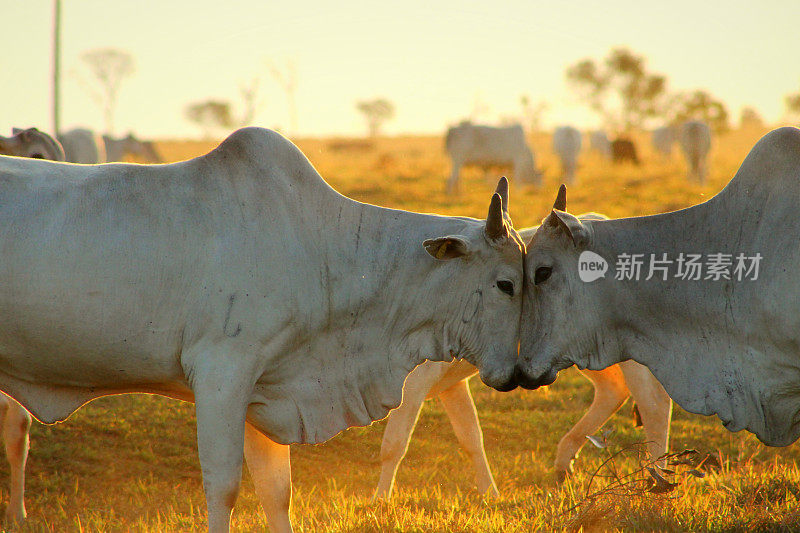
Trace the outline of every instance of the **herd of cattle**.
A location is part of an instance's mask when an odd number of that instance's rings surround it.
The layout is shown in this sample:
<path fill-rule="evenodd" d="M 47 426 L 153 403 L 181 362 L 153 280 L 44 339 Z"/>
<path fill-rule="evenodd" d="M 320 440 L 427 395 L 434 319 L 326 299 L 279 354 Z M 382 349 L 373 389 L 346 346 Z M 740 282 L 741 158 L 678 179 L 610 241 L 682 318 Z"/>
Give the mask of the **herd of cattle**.
<path fill-rule="evenodd" d="M 498 127 L 479 125 L 466 121 L 448 129 L 446 136 L 446 149 L 452 162 L 452 171 L 447 186 L 449 192 L 457 192 L 460 169 L 466 165 L 480 166 L 486 169 L 496 165 L 512 166 L 514 177 L 524 183 L 541 184 L 542 171 L 536 169 L 535 156 L 527 142 L 521 125 Z M 665 126 L 652 131 L 652 147 L 665 158 L 671 157 L 674 143 L 678 140 L 689 167 L 688 180 L 705 184 L 707 172 L 707 160 L 711 145 L 711 133 L 709 127 L 702 121 L 688 121 L 679 126 Z M 552 148 L 561 163 L 563 181 L 570 185 L 575 184 L 578 161 L 582 146 L 582 133 L 574 126 L 561 126 L 555 129 L 552 139 Z M 628 138 L 622 136 L 610 141 L 606 132 L 597 130 L 589 133 L 590 149 L 617 164 L 628 162 L 638 165 L 640 161 L 634 143 Z"/>
<path fill-rule="evenodd" d="M 355 202 L 332 189 L 292 143 L 269 129 L 240 129 L 204 157 L 167 165 L 80 165 L 43 160 L 115 160 L 127 152 L 154 160 L 159 156 L 134 138 L 101 140 L 88 132 L 54 139 L 32 128 L 0 140 L 0 159 L 0 369 L 0 389 L 6 393 L 3 430 L 13 483 L 7 518 L 20 523 L 25 517 L 23 494 L 30 414 L 43 423 L 60 422 L 89 400 L 111 394 L 147 392 L 196 403 L 198 446 L 211 531 L 227 531 L 246 458 L 260 501 L 274 531 L 291 531 L 289 443 L 321 443 L 343 430 L 389 416 L 381 448 L 381 474 L 375 497 L 388 497 L 424 399 L 438 396 L 475 468 L 479 491 L 496 493 L 467 379 L 478 371 L 483 382 L 500 391 L 548 385 L 564 367 L 577 365 L 596 388 L 590 412 L 559 442 L 555 470 L 562 479 L 579 448 L 631 394 L 637 402 L 654 460 L 667 450 L 672 398 L 691 412 L 718 415 L 730 430 L 748 429 L 769 445 L 788 445 L 800 436 L 800 285 L 789 267 L 800 263 L 795 210 L 800 201 L 800 129 L 784 128 L 771 132 L 755 146 L 727 187 L 710 201 L 675 213 L 614 220 L 593 213 L 576 217 L 566 211 L 566 187 L 560 188 L 551 213 L 538 227 L 515 231 L 510 217 L 508 181 L 501 178 L 485 220 L 414 213 Z M 578 278 L 579 256 L 587 250 L 606 258 L 635 254 L 677 257 L 684 252 L 763 255 L 758 278 L 693 281 L 657 276 L 641 281 L 610 276 L 588 283 Z M 519 127 L 499 129 L 462 124 L 448 133 L 446 145 L 454 160 L 454 188 L 460 165 L 502 158 L 530 180 L 540 179 Z M 705 125 L 687 123 L 680 136 L 694 176 L 703 179 L 710 136 Z M 552 139 L 567 177 L 573 177 L 582 136 L 574 129 L 561 127 Z M 593 149 L 615 151 L 605 136 L 591 135 Z M 671 150 L 662 133 L 653 138 Z"/>
<path fill-rule="evenodd" d="M 0 155 L 6 155 L 85 164 L 95 164 L 124 161 L 129 157 L 148 163 L 161 163 L 162 159 L 156 151 L 152 142 L 139 140 L 131 134 L 120 138 L 104 135 L 100 136 L 88 129 L 78 128 L 61 133 L 55 138 L 35 128 L 22 129 L 14 128 L 10 137 L 0 136 Z"/>

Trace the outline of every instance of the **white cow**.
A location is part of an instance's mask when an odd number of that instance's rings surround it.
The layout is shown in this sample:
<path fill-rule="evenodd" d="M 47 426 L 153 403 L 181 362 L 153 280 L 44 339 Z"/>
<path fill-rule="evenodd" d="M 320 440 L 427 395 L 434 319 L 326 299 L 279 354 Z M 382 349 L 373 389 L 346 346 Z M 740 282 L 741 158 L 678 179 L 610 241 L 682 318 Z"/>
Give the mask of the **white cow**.
<path fill-rule="evenodd" d="M 464 359 L 477 366 L 484 382 L 501 390 L 513 389 L 521 304 L 523 244 L 507 214 L 508 183 L 501 179 L 486 220 L 409 213 L 355 202 L 332 190 L 295 146 L 275 132 L 248 127 L 238 131 L 206 156 L 170 165 L 70 165 L 18 158 L 0 158 L 0 273 L 0 387 L 45 424 L 63 420 L 84 403 L 108 394 L 149 392 L 196 403 L 198 445 L 211 531 L 226 531 L 239 486 L 244 447 L 262 504 L 278 530 L 288 530 L 289 485 L 271 483 L 288 461 L 287 443 L 321 443 L 347 427 L 379 420 L 400 403 L 403 382 L 414 367 L 425 360 Z"/>
<path fill-rule="evenodd" d="M 405 455 L 421 409 L 425 400 L 438 397 L 444 407 L 459 443 L 471 461 L 478 491 L 483 494 L 498 495 L 483 445 L 483 436 L 476 410 L 469 390 L 468 379 L 478 371 L 466 361 L 455 362 L 426 362 L 415 369 L 407 378 L 404 386 L 402 404 L 388 415 L 380 452 L 381 470 L 378 485 L 374 494 L 374 499 L 388 499 L 392 494 L 396 472 Z M 661 457 L 668 449 L 671 401 L 663 388 L 646 368 L 632 361 L 627 361 L 601 371 L 582 370 L 582 374 L 593 383 L 594 399 L 588 411 L 559 442 L 554 465 L 556 479 L 563 480 L 571 467 L 572 461 L 586 441 L 586 436 L 594 434 L 631 395 L 638 406 L 647 438 L 647 446 L 652 458 Z M 527 228 L 519 232 L 524 242 L 530 240 L 537 228 Z M 593 220 L 606 217 L 595 214 L 580 215 L 581 220 Z"/>
<path fill-rule="evenodd" d="M 103 163 L 107 161 L 105 147 L 102 137 L 87 129 L 82 128 L 79 128 L 58 134 L 58 139 L 63 146 L 66 157 L 66 161 L 74 163 L 91 164 Z"/>
<path fill-rule="evenodd" d="M 4 155 L 40 159 L 46 159 L 58 161 L 65 161 L 64 151 L 61 145 L 49 135 L 35 128 L 22 129 L 18 128 L 13 128 L 11 137 L 6 137 L 0 136 L 0 155 Z"/>
<path fill-rule="evenodd" d="M 112 137 L 108 135 L 103 135 L 102 137 L 106 153 L 106 161 L 111 162 L 124 160 L 126 156 L 130 155 L 149 163 L 162 163 L 162 160 L 151 141 L 142 141 L 129 133 L 127 136 L 118 138 Z"/>
<path fill-rule="evenodd" d="M 687 178 L 691 181 L 696 181 L 703 185 L 707 176 L 708 165 L 707 160 L 711 145 L 711 135 L 709 127 L 704 123 L 700 121 L 689 121 L 682 125 L 680 133 L 680 144 L 689 168 Z"/>
<path fill-rule="evenodd" d="M 576 180 L 575 175 L 577 167 L 577 161 L 581 148 L 582 140 L 580 131 L 572 126 L 560 126 L 554 131 L 552 143 L 554 151 L 559 158 L 561 163 L 564 181 L 570 184 L 574 184 Z"/>
<path fill-rule="evenodd" d="M 518 384 L 530 388 L 553 382 L 558 371 L 571 365 L 600 370 L 630 357 L 649 368 L 676 402 L 689 412 L 718 416 L 730 431 L 746 429 L 770 446 L 786 446 L 800 437 L 800 286 L 795 269 L 800 262 L 800 219 L 795 215 L 800 201 L 800 129 L 783 127 L 764 136 L 751 151 L 730 183 L 709 201 L 683 210 L 651 216 L 611 220 L 582 221 L 559 209 L 554 209 L 531 240 L 526 257 L 526 284 L 520 358 L 516 373 Z M 579 279 L 578 260 L 585 251 L 597 254 L 610 264 L 606 276 L 587 283 Z M 645 264 L 637 281 L 634 266 L 636 258 Z M 659 270 L 648 276 L 650 260 L 658 260 Z M 593 264 L 600 265 L 596 257 L 586 255 Z M 688 267 L 690 261 L 702 268 Z"/>
<path fill-rule="evenodd" d="M 602 155 L 606 159 L 611 159 L 612 152 L 611 151 L 611 143 L 606 133 L 601 130 L 596 130 L 590 133 L 590 148 Z"/>
<path fill-rule="evenodd" d="M 466 165 L 476 165 L 486 167 L 493 165 L 513 165 L 514 176 L 521 181 L 541 185 L 541 173 L 536 170 L 533 153 L 526 142 L 524 131 L 519 124 L 505 127 L 494 127 L 463 122 L 449 129 L 446 136 L 446 149 L 452 161 L 452 170 L 447 187 L 449 192 L 457 192 L 460 169 Z"/>
<path fill-rule="evenodd" d="M 672 155 L 673 146 L 675 142 L 675 138 L 674 129 L 668 125 L 654 129 L 651 135 L 651 141 L 654 149 L 665 158 L 669 159 Z"/>

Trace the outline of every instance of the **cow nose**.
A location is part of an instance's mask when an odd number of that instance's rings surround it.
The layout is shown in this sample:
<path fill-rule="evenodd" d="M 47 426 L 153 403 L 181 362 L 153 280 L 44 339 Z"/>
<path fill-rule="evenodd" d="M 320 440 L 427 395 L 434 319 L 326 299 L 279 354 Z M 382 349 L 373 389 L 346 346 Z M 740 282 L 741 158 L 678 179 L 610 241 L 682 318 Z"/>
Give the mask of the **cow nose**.
<path fill-rule="evenodd" d="M 517 388 L 517 383 L 515 378 L 515 374 L 511 374 L 513 375 L 503 384 L 492 387 L 501 392 L 508 392 L 513 390 Z"/>
<path fill-rule="evenodd" d="M 557 373 L 553 372 L 549 372 L 537 377 L 533 377 L 529 375 L 517 364 L 515 367 L 513 378 L 517 385 L 528 390 L 533 390 L 543 386 L 551 385 L 556 379 Z"/>

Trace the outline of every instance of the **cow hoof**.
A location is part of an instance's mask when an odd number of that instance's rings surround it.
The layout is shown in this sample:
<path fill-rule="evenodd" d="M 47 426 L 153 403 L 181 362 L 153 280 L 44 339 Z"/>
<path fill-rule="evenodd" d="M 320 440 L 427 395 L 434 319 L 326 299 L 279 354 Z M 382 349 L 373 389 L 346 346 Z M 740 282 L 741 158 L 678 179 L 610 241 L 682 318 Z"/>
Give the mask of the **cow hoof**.
<path fill-rule="evenodd" d="M 484 499 L 489 500 L 497 500 L 500 496 L 499 492 L 496 486 L 492 486 L 482 492 Z"/>
<path fill-rule="evenodd" d="M 391 495 L 387 493 L 383 492 L 380 493 L 376 492 L 373 496 L 371 500 L 371 503 L 376 504 L 384 502 L 386 502 L 390 499 Z"/>
<path fill-rule="evenodd" d="M 5 524 L 4 531 L 12 531 L 20 529 L 24 524 L 26 520 L 26 516 L 24 513 L 20 514 L 11 513 L 7 513 L 5 517 Z"/>

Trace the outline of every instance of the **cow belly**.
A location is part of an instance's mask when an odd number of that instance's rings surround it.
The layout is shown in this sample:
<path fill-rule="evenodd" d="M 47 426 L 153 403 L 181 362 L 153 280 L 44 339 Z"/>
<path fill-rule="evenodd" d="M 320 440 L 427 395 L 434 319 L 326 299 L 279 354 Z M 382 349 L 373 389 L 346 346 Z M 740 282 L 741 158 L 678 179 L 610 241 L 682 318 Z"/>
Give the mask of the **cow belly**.
<path fill-rule="evenodd" d="M 0 297 L 0 371 L 25 381 L 49 383 L 54 385 L 83 387 L 126 388 L 130 386 L 174 380 L 182 375 L 177 355 L 181 346 L 182 328 L 172 320 L 168 322 L 157 312 L 145 313 L 138 309 L 112 305 L 106 300 L 92 304 L 89 297 L 80 298 L 71 294 L 66 300 L 48 301 L 42 294 L 35 298 L 30 294 L 14 302 Z"/>
<path fill-rule="evenodd" d="M 182 397 L 187 389 L 180 364 L 180 331 L 159 331 L 147 329 L 129 315 L 126 321 L 115 315 L 116 327 L 109 322 L 100 324 L 88 318 L 82 322 L 68 312 L 53 316 L 35 305 L 23 310 L 0 306 L 0 388 L 21 403 L 41 422 L 50 423 L 63 420 L 83 404 L 97 397 L 124 392 L 151 392 L 173 397 Z"/>

